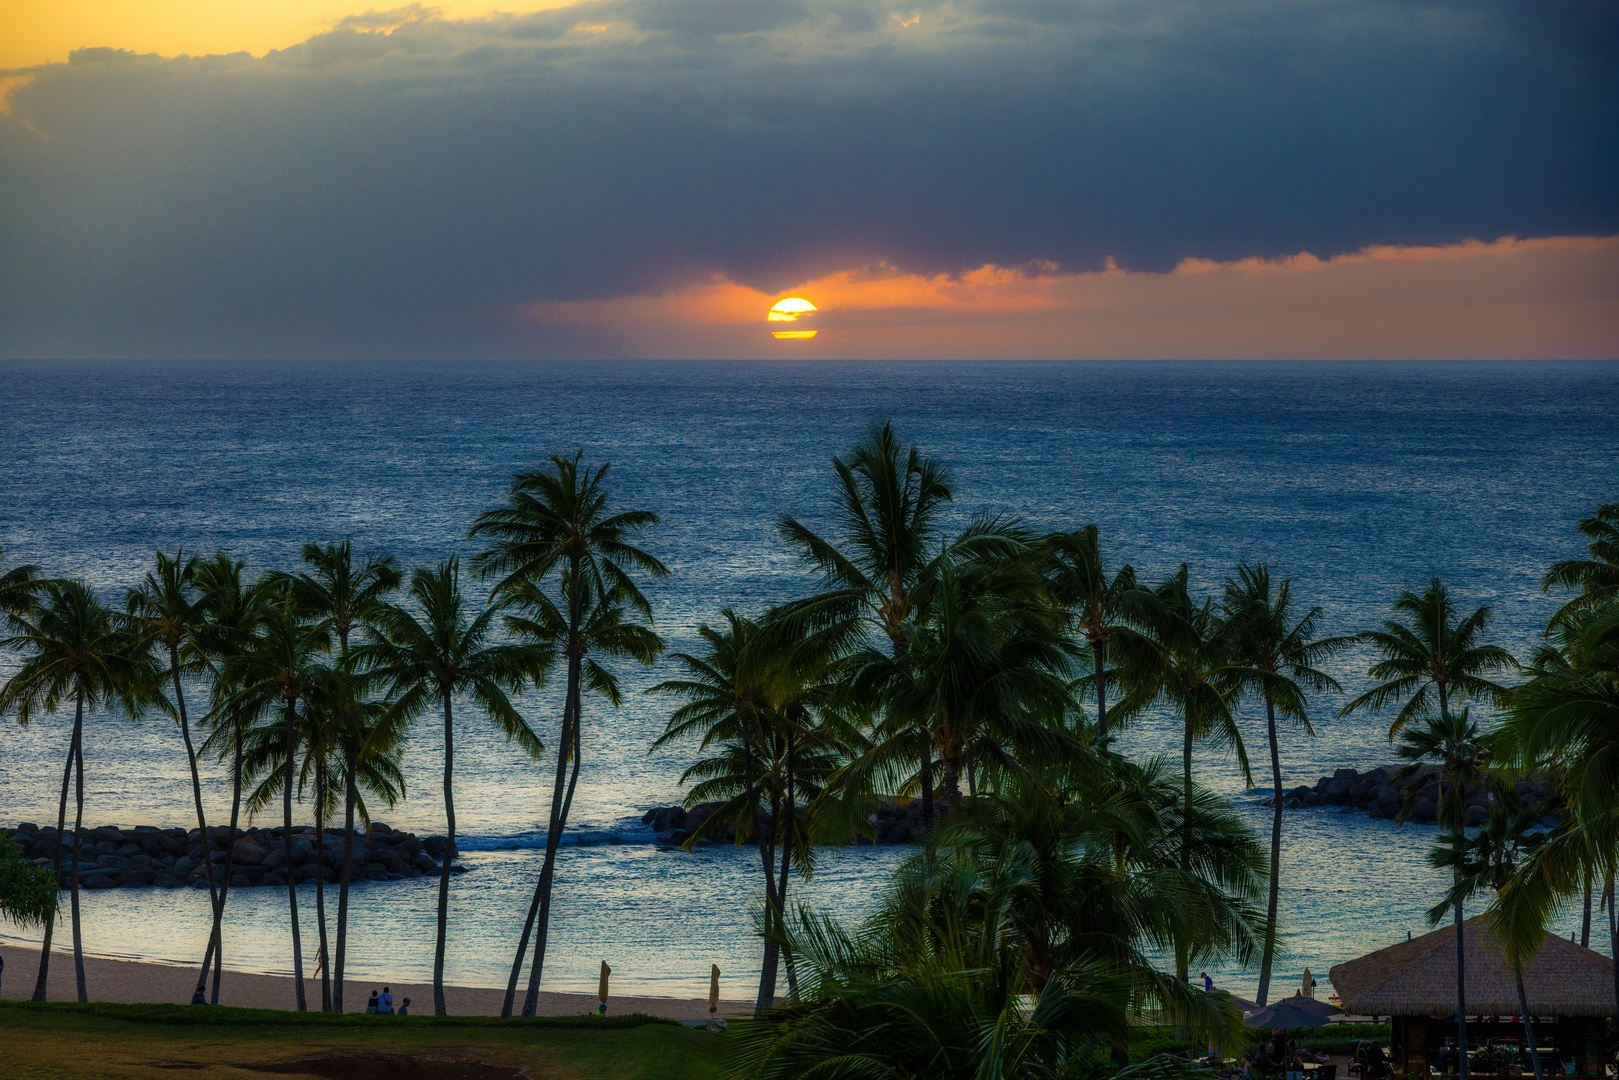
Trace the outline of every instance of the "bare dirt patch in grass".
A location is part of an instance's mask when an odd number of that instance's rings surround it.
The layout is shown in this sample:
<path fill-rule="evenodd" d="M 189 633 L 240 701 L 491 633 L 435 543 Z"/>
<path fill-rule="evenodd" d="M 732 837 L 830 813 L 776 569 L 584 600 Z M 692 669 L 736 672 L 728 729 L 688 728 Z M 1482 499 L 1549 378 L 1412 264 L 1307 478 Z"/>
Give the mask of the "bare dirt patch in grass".
<path fill-rule="evenodd" d="M 345 1051 L 327 1053 L 270 1063 L 237 1066 L 251 1071 L 284 1076 L 314 1076 L 329 1080 L 528 1080 L 521 1069 L 460 1058 Z"/>

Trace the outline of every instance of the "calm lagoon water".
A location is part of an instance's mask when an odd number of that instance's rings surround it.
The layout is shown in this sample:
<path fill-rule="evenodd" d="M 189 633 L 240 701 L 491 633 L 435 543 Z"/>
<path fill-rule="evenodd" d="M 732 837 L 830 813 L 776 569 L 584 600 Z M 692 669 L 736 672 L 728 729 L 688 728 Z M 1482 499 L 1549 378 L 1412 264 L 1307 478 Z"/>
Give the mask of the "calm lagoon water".
<path fill-rule="evenodd" d="M 809 584 L 773 530 L 779 512 L 824 522 L 832 456 L 883 416 L 953 469 L 959 512 L 1010 509 L 1042 529 L 1098 522 L 1112 556 L 1157 576 L 1188 562 L 1195 586 L 1213 589 L 1236 562 L 1266 560 L 1343 633 L 1378 619 L 1396 591 L 1440 573 L 1467 602 L 1494 606 L 1498 641 L 1527 654 L 1555 601 L 1538 592 L 1544 566 L 1582 551 L 1573 523 L 1600 502 L 1619 499 L 1619 364 L 819 364 L 291 364 L 0 363 L 0 538 L 6 558 L 85 578 L 110 599 L 143 573 L 154 547 L 228 551 L 256 566 L 291 567 L 303 541 L 352 537 L 359 549 L 392 551 L 408 566 L 475 550 L 464 534 L 474 514 L 500 499 L 509 474 L 575 448 L 611 463 L 620 505 L 654 508 L 664 522 L 646 541 L 675 571 L 651 589 L 660 630 L 677 650 L 724 605 L 755 612 Z M 749 916 L 758 871 L 745 852 L 662 852 L 637 823 L 645 807 L 677 800 L 684 753 L 648 754 L 668 705 L 642 693 L 665 669 L 625 672 L 625 708 L 587 714 L 584 772 L 556 898 L 559 906 L 546 986 L 588 990 L 605 958 L 626 991 L 700 995 L 713 961 L 741 988 L 757 966 Z M 1440 886 L 1422 859 L 1432 831 L 1313 809 L 1295 815 L 1284 846 L 1285 981 L 1419 931 Z M 458 732 L 457 810 L 471 873 L 456 880 L 450 973 L 454 982 L 501 985 L 539 859 L 535 850 L 548 801 L 547 775 L 466 714 Z M 171 726 L 93 719 L 87 744 L 87 821 L 187 825 L 184 759 Z M 197 892 L 120 891 L 86 895 L 87 944 L 98 953 L 188 960 L 201 946 L 206 905 Z M 433 884 L 419 881 L 360 886 L 355 963 L 358 972 L 424 979 L 432 963 Z M 0 821 L 52 819 L 66 719 L 0 730 Z M 1319 701 L 1315 742 L 1294 739 L 1284 750 L 1285 783 L 1309 782 L 1339 766 L 1371 767 L 1390 760 L 1384 724 L 1372 717 L 1337 722 L 1332 695 Z M 828 853 L 801 895 L 851 919 L 868 909 L 899 853 L 853 848 Z M 229 959 L 247 970 L 286 968 L 285 903 L 269 889 L 234 894 Z M 440 832 L 443 808 L 434 799 L 440 739 L 424 724 L 409 749 L 409 798 L 384 816 L 394 827 Z M 1231 761 L 1204 756 L 1199 773 L 1264 827 L 1267 818 Z M 1170 718 L 1142 720 L 1127 737 L 1141 755 L 1175 749 Z M 1335 670 L 1350 692 L 1363 685 L 1364 656 L 1345 656 Z M 524 705 L 551 732 L 558 703 L 539 694 Z M 1251 989 L 1255 975 L 1230 969 L 1220 980 Z M 222 811 L 228 791 L 216 775 L 207 796 Z M 1253 746 L 1262 738 L 1258 716 L 1247 716 Z"/>

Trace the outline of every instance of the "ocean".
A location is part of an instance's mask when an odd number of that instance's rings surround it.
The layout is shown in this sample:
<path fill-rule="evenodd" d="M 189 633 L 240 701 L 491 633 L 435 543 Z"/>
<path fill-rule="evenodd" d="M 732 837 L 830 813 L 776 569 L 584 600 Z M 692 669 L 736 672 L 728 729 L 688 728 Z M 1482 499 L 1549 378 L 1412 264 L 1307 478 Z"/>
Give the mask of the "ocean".
<path fill-rule="evenodd" d="M 779 513 L 828 525 L 833 457 L 883 418 L 951 469 L 959 521 L 980 510 L 1010 511 L 1040 530 L 1099 524 L 1107 556 L 1156 579 L 1188 563 L 1194 590 L 1216 590 L 1237 563 L 1264 561 L 1323 613 L 1327 632 L 1353 632 L 1381 619 L 1397 591 L 1441 574 L 1463 603 L 1494 608 L 1493 640 L 1527 656 L 1557 601 L 1538 589 L 1545 566 L 1584 551 L 1574 522 L 1619 495 L 1619 363 L 267 363 L 0 363 L 0 542 L 4 559 L 83 578 L 110 602 L 145 572 L 154 550 L 226 551 L 257 568 L 292 568 L 302 543 L 351 537 L 358 551 L 394 553 L 406 568 L 478 550 L 465 534 L 475 514 L 502 500 L 510 474 L 582 448 L 588 461 L 610 463 L 615 506 L 654 509 L 663 521 L 644 541 L 674 572 L 648 589 L 670 651 L 693 646 L 696 629 L 726 606 L 756 613 L 813 585 L 774 530 Z M 643 691 L 672 670 L 624 668 L 624 708 L 588 707 L 582 780 L 559 877 L 546 987 L 590 990 L 605 959 L 623 990 L 691 997 L 705 992 L 710 962 L 723 968 L 727 996 L 746 997 L 759 960 L 749 912 L 758 891 L 756 862 L 727 847 L 680 854 L 655 847 L 638 820 L 645 808 L 676 801 L 689 750 L 649 753 L 671 705 Z M 1280 986 L 1422 929 L 1442 886 L 1423 860 L 1433 830 L 1312 808 L 1292 813 L 1284 845 Z M 468 873 L 454 882 L 449 981 L 502 986 L 534 876 L 548 798 L 548 774 L 464 710 L 458 725 L 457 814 Z M 87 734 L 87 824 L 191 824 L 180 737 L 170 723 L 92 717 Z M 120 890 L 85 894 L 86 947 L 99 954 L 190 961 L 203 945 L 207 901 L 198 891 Z M 431 971 L 435 882 L 420 880 L 359 886 L 351 967 L 357 974 L 422 979 Z M 0 822 L 52 819 L 70 716 L 0 728 Z M 1337 719 L 1338 694 L 1315 702 L 1316 740 L 1288 735 L 1282 752 L 1286 785 L 1391 761 L 1384 719 Z M 798 896 L 850 920 L 867 912 L 902 850 L 829 850 Z M 283 895 L 267 889 L 232 893 L 227 962 L 246 970 L 285 971 L 290 963 Z M 425 721 L 408 747 L 408 799 L 379 817 L 397 828 L 442 832 L 438 732 Z M 1201 753 L 1196 770 L 1265 831 L 1267 783 L 1248 791 L 1233 760 Z M 1177 751 L 1174 718 L 1149 715 L 1125 735 L 1132 754 Z M 1365 687 L 1366 654 L 1348 652 L 1331 666 L 1348 693 Z M 560 706 L 543 692 L 522 706 L 553 740 Z M 222 821 L 229 793 L 221 769 L 210 770 L 209 811 Z M 1251 991 L 1257 973 L 1228 966 L 1214 973 L 1224 986 Z M 1257 762 L 1263 742 L 1262 717 L 1250 708 L 1242 720 Z"/>

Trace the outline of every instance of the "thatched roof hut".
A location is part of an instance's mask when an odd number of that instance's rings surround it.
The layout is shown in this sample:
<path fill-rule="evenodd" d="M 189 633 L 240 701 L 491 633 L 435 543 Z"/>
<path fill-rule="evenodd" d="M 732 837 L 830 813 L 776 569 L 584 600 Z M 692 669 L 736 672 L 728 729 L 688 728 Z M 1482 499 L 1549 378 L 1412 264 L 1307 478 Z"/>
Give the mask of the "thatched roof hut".
<path fill-rule="evenodd" d="M 1448 926 L 1333 967 L 1329 976 L 1346 1012 L 1364 1015 L 1417 1016 L 1455 1015 L 1456 958 L 1454 926 Z M 1548 932 L 1543 946 L 1524 969 L 1524 984 L 1531 1014 L 1539 1016 L 1598 1017 L 1615 1014 L 1615 991 L 1612 962 L 1606 957 Z M 1512 970 L 1482 917 L 1467 921 L 1465 934 L 1466 1000 L 1470 1016 L 1517 1015 L 1519 1004 Z"/>

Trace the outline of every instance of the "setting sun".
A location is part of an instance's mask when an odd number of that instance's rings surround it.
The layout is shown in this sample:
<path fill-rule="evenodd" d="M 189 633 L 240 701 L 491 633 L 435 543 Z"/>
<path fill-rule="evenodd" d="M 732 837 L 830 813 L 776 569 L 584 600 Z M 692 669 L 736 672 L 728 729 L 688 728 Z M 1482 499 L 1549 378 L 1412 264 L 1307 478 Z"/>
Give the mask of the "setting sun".
<path fill-rule="evenodd" d="M 800 297 L 789 297 L 781 300 L 772 306 L 767 316 L 767 322 L 796 322 L 804 317 L 815 314 L 818 310 L 813 303 Z M 806 340 L 814 338 L 819 331 L 813 329 L 773 330 L 773 336 L 779 340 Z"/>

